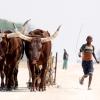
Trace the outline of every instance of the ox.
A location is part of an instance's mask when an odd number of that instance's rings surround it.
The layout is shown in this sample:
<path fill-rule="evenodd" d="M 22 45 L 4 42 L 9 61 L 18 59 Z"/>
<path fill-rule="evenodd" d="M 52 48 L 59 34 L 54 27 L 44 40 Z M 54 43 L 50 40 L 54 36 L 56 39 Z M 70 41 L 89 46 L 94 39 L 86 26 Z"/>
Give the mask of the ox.
<path fill-rule="evenodd" d="M 8 30 L 4 32 L 5 35 L 6 36 L 2 38 L 2 42 L 0 44 L 1 47 L 0 52 L 0 64 L 1 80 L 1 88 L 5 87 L 4 86 L 4 73 L 5 71 L 6 80 L 5 84 L 7 88 L 7 90 L 11 90 L 13 88 L 17 88 L 18 84 L 17 76 L 18 72 L 18 66 L 19 62 L 21 59 L 23 55 L 24 51 L 24 48 L 23 41 L 19 38 L 14 37 L 16 38 L 9 38 L 8 40 L 7 35 L 8 35 L 12 33 L 12 31 Z"/>
<path fill-rule="evenodd" d="M 6 30 L 8 31 L 3 32 L 5 33 L 0 34 L 0 37 L 3 37 L 2 40 L 1 44 L 0 42 L 1 45 L 0 45 L 2 49 L 0 49 L 0 65 L 1 81 L 1 87 L 4 87 L 4 73 L 5 71 L 6 81 L 5 83 L 7 90 L 12 90 L 14 88 L 15 90 L 18 86 L 17 73 L 18 75 L 18 65 L 23 56 L 24 52 L 24 46 L 23 41 L 22 39 L 15 36 L 16 35 L 12 36 L 12 34 L 16 34 L 11 32 L 13 31 Z M 22 29 L 24 28 L 24 27 L 28 22 L 27 20 L 23 25 Z M 18 31 L 15 29 L 16 33 Z M 14 28 L 16 28 L 16 27 L 14 25 Z M 22 30 L 23 31 L 24 33 L 24 30 Z M 4 63 L 5 61 L 5 65 Z"/>
<path fill-rule="evenodd" d="M 51 50 L 51 41 L 46 42 L 42 43 L 41 38 L 49 36 L 47 37 L 50 37 L 50 34 L 49 33 L 42 30 L 36 29 L 38 30 L 31 31 L 29 34 L 29 36 L 33 37 L 31 41 L 32 42 L 27 42 L 26 40 L 25 45 L 25 51 L 27 58 L 29 61 L 29 66 L 31 71 L 32 79 L 32 90 L 34 91 L 36 81 L 35 83 L 35 81 L 38 76 L 39 74 L 41 78 L 41 82 L 39 88 L 40 89 L 45 90 L 45 82 L 46 70 L 48 58 L 50 54 Z M 40 69 L 39 70 L 39 65 L 42 65 L 42 67 L 41 71 L 39 71 Z M 39 72 L 41 73 L 38 73 Z"/>
<path fill-rule="evenodd" d="M 5 57 L 5 69 L 6 81 L 7 89 L 9 90 L 13 88 L 17 88 L 18 86 L 17 73 L 18 75 L 18 65 L 23 55 L 24 50 L 23 41 L 19 38 L 9 38 L 11 39 L 6 38 L 7 45 L 6 46 L 7 49 Z M 4 33 L 8 34 L 13 32 L 9 31 L 5 31 Z"/>
<path fill-rule="evenodd" d="M 51 52 L 51 40 L 56 37 L 57 34 L 60 28 L 59 26 L 57 30 L 51 37 L 48 31 L 45 31 L 38 29 L 35 30 L 30 32 L 27 37 L 26 35 L 25 37 L 25 35 L 21 37 L 20 35 L 20 37 L 25 40 L 28 40 L 25 43 L 25 52 L 29 63 L 29 67 L 31 72 L 32 78 L 32 86 L 31 90 L 34 91 L 35 91 L 36 84 L 38 76 L 40 76 L 40 79 L 39 90 L 43 90 L 42 91 L 46 90 L 46 85 L 45 81 L 46 71 L 48 59 Z M 39 65 L 43 65 L 42 66 L 41 72 L 39 66 Z"/>

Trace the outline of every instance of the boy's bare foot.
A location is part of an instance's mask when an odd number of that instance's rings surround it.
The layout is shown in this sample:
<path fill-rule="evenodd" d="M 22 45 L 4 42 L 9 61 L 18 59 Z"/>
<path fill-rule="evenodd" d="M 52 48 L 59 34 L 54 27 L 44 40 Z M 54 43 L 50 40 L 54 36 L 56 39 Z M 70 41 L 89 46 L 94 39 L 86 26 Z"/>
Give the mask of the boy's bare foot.
<path fill-rule="evenodd" d="M 81 78 L 80 77 L 79 82 L 82 86 L 83 84 L 83 79 Z"/>
<path fill-rule="evenodd" d="M 88 87 L 88 90 L 92 90 L 91 87 Z"/>

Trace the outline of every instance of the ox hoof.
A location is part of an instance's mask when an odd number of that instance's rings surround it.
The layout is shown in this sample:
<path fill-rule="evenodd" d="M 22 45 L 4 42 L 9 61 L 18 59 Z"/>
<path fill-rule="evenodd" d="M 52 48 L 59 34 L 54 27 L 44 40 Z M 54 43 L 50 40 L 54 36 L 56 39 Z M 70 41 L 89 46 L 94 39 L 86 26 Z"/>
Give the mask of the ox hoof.
<path fill-rule="evenodd" d="M 15 86 L 14 89 L 15 90 L 19 87 L 17 86 Z"/>
<path fill-rule="evenodd" d="M 32 86 L 32 82 L 27 82 L 27 86 L 30 90 Z"/>
<path fill-rule="evenodd" d="M 1 83 L 0 91 L 1 89 L 2 91 L 5 87 L 4 83 Z"/>
<path fill-rule="evenodd" d="M 36 92 L 36 90 L 34 89 L 30 89 L 30 92 Z"/>
<path fill-rule="evenodd" d="M 7 88 L 6 91 L 12 91 L 12 88 Z"/>

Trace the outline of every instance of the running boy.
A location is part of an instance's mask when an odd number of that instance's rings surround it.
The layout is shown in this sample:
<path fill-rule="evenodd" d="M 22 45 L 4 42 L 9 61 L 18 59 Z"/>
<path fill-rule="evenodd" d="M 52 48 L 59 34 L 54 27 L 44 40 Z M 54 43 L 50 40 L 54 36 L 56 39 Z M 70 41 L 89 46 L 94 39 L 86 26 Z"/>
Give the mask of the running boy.
<path fill-rule="evenodd" d="M 82 66 L 84 74 L 80 80 L 80 84 L 82 85 L 84 81 L 84 77 L 85 79 L 88 75 L 89 77 L 88 86 L 88 90 L 92 89 L 90 87 L 92 79 L 94 67 L 93 69 L 93 56 L 94 58 L 98 64 L 99 62 L 96 57 L 94 51 L 94 46 L 90 43 L 94 40 L 93 39 L 91 36 L 87 36 L 86 40 L 87 42 L 85 45 L 84 43 L 80 49 L 79 56 L 80 58 L 81 56 L 81 52 L 82 54 Z"/>

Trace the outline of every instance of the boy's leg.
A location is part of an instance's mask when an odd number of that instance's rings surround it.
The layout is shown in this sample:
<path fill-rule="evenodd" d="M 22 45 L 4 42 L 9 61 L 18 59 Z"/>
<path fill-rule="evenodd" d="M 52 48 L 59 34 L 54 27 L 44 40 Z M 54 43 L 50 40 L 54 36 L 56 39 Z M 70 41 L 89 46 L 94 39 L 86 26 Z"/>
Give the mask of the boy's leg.
<path fill-rule="evenodd" d="M 85 78 L 89 75 L 83 75 L 79 82 L 80 82 L 81 85 L 83 85 L 84 79 Z"/>
<path fill-rule="evenodd" d="M 90 74 L 89 75 L 89 79 L 88 86 L 88 90 L 90 90 L 91 80 L 92 82 L 92 76 L 94 75 Z"/>
<path fill-rule="evenodd" d="M 85 79 L 88 75 L 87 64 L 87 62 L 86 61 L 82 61 L 82 66 L 84 74 L 82 78 L 80 80 L 80 84 L 82 85 L 84 81 L 84 77 Z"/>
<path fill-rule="evenodd" d="M 89 73 L 89 77 L 88 86 L 88 90 L 92 89 L 90 87 L 92 80 L 93 72 L 94 70 L 93 65 L 93 61 L 90 61 L 89 64 L 88 68 L 90 69 L 88 69 Z"/>

